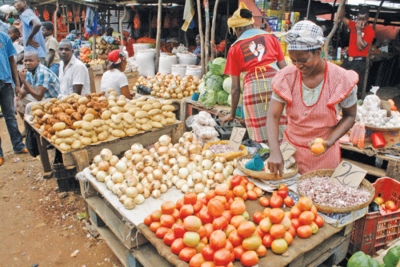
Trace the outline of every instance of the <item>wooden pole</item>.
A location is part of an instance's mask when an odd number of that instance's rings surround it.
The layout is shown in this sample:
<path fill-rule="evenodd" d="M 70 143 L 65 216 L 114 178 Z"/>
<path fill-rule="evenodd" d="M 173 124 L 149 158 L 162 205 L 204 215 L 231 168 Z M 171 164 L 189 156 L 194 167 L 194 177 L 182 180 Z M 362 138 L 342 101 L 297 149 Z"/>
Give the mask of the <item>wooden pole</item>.
<path fill-rule="evenodd" d="M 205 63 L 204 56 L 204 36 L 202 24 L 202 18 L 201 5 L 201 1 L 199 0 L 197 0 L 197 4 L 198 20 L 198 24 L 200 39 L 201 53 L 201 57 L 202 75 L 205 73 L 206 73 Z"/>
<path fill-rule="evenodd" d="M 227 56 L 228 48 L 227 41 L 229 32 L 230 30 L 228 26 L 228 29 L 225 35 L 225 48 L 224 55 L 225 59 Z M 229 3 L 227 3 L 227 16 L 229 16 Z"/>
<path fill-rule="evenodd" d="M 210 21 L 209 4 L 209 0 L 204 0 L 205 4 L 205 15 L 206 25 L 205 44 L 205 59 L 203 64 L 204 68 L 205 72 L 206 71 L 207 63 L 208 65 L 210 46 Z"/>
<path fill-rule="evenodd" d="M 75 4 L 73 4 L 71 5 L 73 18 L 74 26 L 75 31 L 78 31 L 77 27 L 76 16 Z"/>
<path fill-rule="evenodd" d="M 339 21 L 339 16 L 337 15 L 334 20 L 334 25 L 331 31 L 328 35 L 326 39 L 326 41 L 324 47 L 324 55 L 326 60 L 328 60 L 329 48 L 329 44 L 332 38 L 338 27 Z M 338 7 L 337 14 L 341 14 L 340 13 L 343 7 L 344 9 L 345 3 L 347 1 L 341 1 L 341 2 Z"/>
<path fill-rule="evenodd" d="M 158 72 L 159 59 L 160 55 L 160 49 L 161 29 L 162 11 L 162 0 L 158 0 L 158 4 L 157 21 L 157 26 L 156 45 L 156 55 L 155 64 L 156 72 Z"/>
<path fill-rule="evenodd" d="M 216 22 L 217 12 L 219 1 L 220 0 L 216 0 L 214 4 L 213 17 L 212 21 L 211 38 L 211 43 L 213 46 L 211 52 L 211 61 L 213 60 L 215 56 L 215 52 L 214 48 L 216 44 L 215 43 L 215 34 Z M 229 5 L 229 2 L 226 4 Z"/>
<path fill-rule="evenodd" d="M 121 30 L 120 32 L 121 48 L 122 52 L 124 49 L 123 49 L 124 47 L 124 40 L 123 29 L 122 24 L 123 26 L 123 21 L 125 20 L 127 11 L 126 6 L 126 5 L 123 6 L 124 10 L 124 14 L 121 19 L 120 17 L 119 24 L 119 26 Z"/>
<path fill-rule="evenodd" d="M 57 0 L 55 3 L 56 7 L 55 12 L 54 10 L 53 17 L 54 31 L 53 33 L 55 38 L 58 40 L 58 30 L 57 26 L 58 28 L 57 21 L 57 13 L 59 9 L 59 4 Z"/>
<path fill-rule="evenodd" d="M 361 98 L 364 99 L 366 94 L 366 89 L 368 80 L 370 65 L 371 65 L 370 60 L 370 54 L 372 47 L 372 43 L 369 48 L 368 55 L 366 59 L 366 66 L 364 78 L 363 85 L 361 93 Z M 381 0 L 380 4 L 378 8 L 374 19 L 373 28 L 375 30 L 376 23 L 378 18 L 383 4 L 385 0 Z"/>

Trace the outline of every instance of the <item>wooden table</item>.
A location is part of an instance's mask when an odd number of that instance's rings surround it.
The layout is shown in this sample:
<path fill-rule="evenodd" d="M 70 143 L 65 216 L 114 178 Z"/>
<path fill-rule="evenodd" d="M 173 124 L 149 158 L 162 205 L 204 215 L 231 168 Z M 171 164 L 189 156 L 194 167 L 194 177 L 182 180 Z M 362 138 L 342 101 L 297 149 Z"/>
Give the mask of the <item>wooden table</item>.
<path fill-rule="evenodd" d="M 77 161 L 81 156 L 79 152 L 83 150 L 87 151 L 88 163 L 92 162 L 93 158 L 100 153 L 103 148 L 110 148 L 114 155 L 116 155 L 123 153 L 130 148 L 133 143 L 141 143 L 144 147 L 153 144 L 158 141 L 159 137 L 163 135 L 170 135 L 173 143 L 176 143 L 183 134 L 183 123 L 178 120 L 175 124 L 167 125 L 165 127 L 157 129 L 152 129 L 151 131 L 131 136 L 121 138 L 117 138 L 99 143 L 83 147 L 79 149 L 64 152 L 55 147 L 57 153 L 61 153 L 62 162 L 66 169 L 71 168 L 75 168 L 77 164 Z M 27 123 L 36 133 L 36 137 L 38 145 L 41 160 L 44 171 L 44 177 L 51 178 L 53 171 L 48 152 L 48 145 L 51 143 L 49 139 L 40 134 L 40 130 Z M 89 165 L 84 166 L 88 167 Z"/>

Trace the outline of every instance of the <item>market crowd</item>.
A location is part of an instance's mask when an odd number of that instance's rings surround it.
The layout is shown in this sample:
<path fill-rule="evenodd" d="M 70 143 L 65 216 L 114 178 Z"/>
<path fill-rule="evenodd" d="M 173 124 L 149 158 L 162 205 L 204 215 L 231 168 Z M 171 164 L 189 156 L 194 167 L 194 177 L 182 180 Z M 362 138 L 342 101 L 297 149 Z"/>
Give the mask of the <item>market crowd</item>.
<path fill-rule="evenodd" d="M 270 145 L 271 153 L 268 163 L 269 170 L 277 175 L 282 174 L 284 162 L 279 146 L 283 139 L 297 148 L 295 156 L 301 173 L 316 169 L 336 168 L 340 160 L 340 149 L 338 141 L 354 124 L 356 113 L 357 93 L 361 85 L 359 77 L 365 68 L 364 59 L 374 37 L 374 30 L 367 24 L 368 14 L 365 10 L 360 10 L 358 23 L 345 18 L 344 14 L 338 14 L 351 31 L 349 53 L 352 59 L 344 64 L 348 70 L 326 61 L 322 58 L 323 30 L 310 20 L 298 21 L 285 36 L 292 65 L 287 66 L 281 46 L 277 38 L 263 30 L 254 28 L 254 19 L 252 13 L 243 2 L 228 21 L 228 25 L 238 38 L 229 48 L 224 74 L 232 76 L 232 97 L 231 114 L 223 118 L 224 122 L 234 119 L 240 96 L 240 75 L 245 72 L 243 99 L 244 116 L 250 139 Z M 90 81 L 87 66 L 76 57 L 82 42 L 81 34 L 75 31 L 59 42 L 53 35 L 54 25 L 47 21 L 42 23 L 24 0 L 15 0 L 15 7 L 19 14 L 19 19 L 10 23 L 2 21 L 0 25 L 1 60 L 0 81 L 0 103 L 12 144 L 15 153 L 28 153 L 22 138 L 27 133 L 18 131 L 16 112 L 23 118 L 33 102 L 65 96 L 74 93 L 82 95 L 90 94 Z M 101 90 L 105 91 L 111 87 L 131 100 L 127 79 L 123 72 L 126 66 L 126 55 L 119 50 L 106 51 L 109 63 L 107 72 L 103 74 Z M 314 155 L 309 150 L 310 140 L 316 137 L 324 138 L 324 152 L 317 161 L 307 160 Z M 114 45 L 113 29 L 108 27 L 101 39 L 108 45 Z M 199 55 L 200 39 L 197 35 L 194 54 Z M 132 39 L 127 35 L 129 54 L 132 54 Z M 0 146 L 0 166 L 5 158 Z M 277 68 L 270 67 L 273 62 L 277 63 Z"/>

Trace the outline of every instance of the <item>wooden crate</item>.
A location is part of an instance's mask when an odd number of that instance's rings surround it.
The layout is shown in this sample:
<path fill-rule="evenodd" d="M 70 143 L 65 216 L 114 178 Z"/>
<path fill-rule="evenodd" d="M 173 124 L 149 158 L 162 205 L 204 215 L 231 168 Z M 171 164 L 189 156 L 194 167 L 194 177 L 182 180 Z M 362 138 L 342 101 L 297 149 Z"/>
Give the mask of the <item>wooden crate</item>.
<path fill-rule="evenodd" d="M 125 74 L 128 80 L 128 82 L 129 88 L 133 87 L 138 79 L 139 77 L 139 72 L 137 71 L 133 71 L 135 72 L 131 72 L 125 73 Z"/>
<path fill-rule="evenodd" d="M 93 70 L 93 74 L 96 76 L 102 75 L 103 74 L 105 69 L 106 69 L 105 64 L 99 64 L 97 65 L 92 65 L 89 67 Z"/>
<path fill-rule="evenodd" d="M 400 181 L 400 158 L 398 157 L 377 154 L 370 157 L 373 159 L 380 159 L 387 162 L 387 168 L 382 168 L 373 166 L 360 162 L 344 158 L 342 159 L 349 162 L 366 170 L 368 174 L 378 177 L 390 177 Z M 365 151 L 356 147 L 349 145 L 345 145 L 341 144 L 342 151 L 349 151 L 357 153 L 363 155 L 367 155 Z"/>

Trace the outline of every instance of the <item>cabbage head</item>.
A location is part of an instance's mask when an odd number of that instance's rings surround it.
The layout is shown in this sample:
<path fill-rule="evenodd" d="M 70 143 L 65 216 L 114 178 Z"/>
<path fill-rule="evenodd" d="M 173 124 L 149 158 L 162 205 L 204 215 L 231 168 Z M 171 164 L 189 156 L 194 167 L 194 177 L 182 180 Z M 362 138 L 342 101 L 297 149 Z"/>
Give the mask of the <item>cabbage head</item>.
<path fill-rule="evenodd" d="M 215 75 L 220 75 L 221 77 L 224 73 L 224 71 L 226 63 L 226 59 L 221 57 L 217 57 L 219 58 L 215 58 L 212 62 L 209 62 L 208 66 L 210 71 Z"/>
<path fill-rule="evenodd" d="M 211 107 L 216 105 L 217 101 L 217 92 L 212 90 L 208 90 L 201 94 L 200 93 L 199 102 L 201 103 L 206 107 Z"/>
<path fill-rule="evenodd" d="M 205 82 L 203 81 L 197 86 L 197 90 L 198 90 L 200 94 L 204 92 L 205 90 L 206 92 Z"/>
<path fill-rule="evenodd" d="M 226 78 L 225 77 L 223 84 L 223 90 L 224 90 L 229 94 L 231 93 L 232 79 L 230 76 Z"/>
<path fill-rule="evenodd" d="M 208 71 L 204 76 L 203 80 L 205 81 L 203 82 L 207 82 L 207 79 L 211 77 L 213 74 L 211 71 Z"/>
<path fill-rule="evenodd" d="M 226 91 L 222 90 L 218 92 L 217 93 L 217 103 L 220 105 L 228 105 L 228 99 L 229 95 Z"/>
<path fill-rule="evenodd" d="M 207 89 L 209 90 L 218 91 L 222 90 L 223 78 L 220 76 L 216 75 L 212 75 L 211 77 L 207 79 L 206 84 Z"/>

